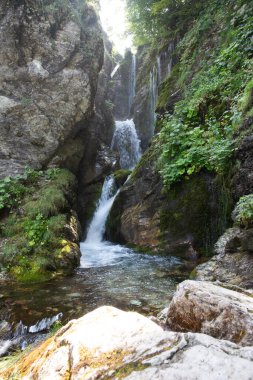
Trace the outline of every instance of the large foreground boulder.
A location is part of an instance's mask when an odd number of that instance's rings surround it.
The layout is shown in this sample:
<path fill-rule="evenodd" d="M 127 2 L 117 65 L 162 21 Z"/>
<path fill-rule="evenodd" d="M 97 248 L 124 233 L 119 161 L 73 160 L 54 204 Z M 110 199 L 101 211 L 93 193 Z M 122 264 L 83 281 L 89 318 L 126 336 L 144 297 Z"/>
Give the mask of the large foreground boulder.
<path fill-rule="evenodd" d="M 166 331 L 148 319 L 136 313 L 121 311 L 112 307 L 102 307 L 79 319 L 71 321 L 54 336 L 45 342 L 17 363 L 15 367 L 0 374 L 1 378 L 12 378 L 16 375 L 22 379 L 49 380 L 70 379 L 123 379 L 181 379 L 237 379 L 244 380 L 252 378 L 253 368 L 253 348 L 242 348 L 232 343 L 225 341 L 220 341 L 202 334 L 185 334 Z"/>
<path fill-rule="evenodd" d="M 167 323 L 171 329 L 183 332 L 187 331 L 204 333 L 220 339 L 226 339 L 242 345 L 253 345 L 253 298 L 250 292 L 241 293 L 205 282 L 191 281 L 185 281 L 178 286 L 176 294 L 175 294 L 169 307 Z"/>

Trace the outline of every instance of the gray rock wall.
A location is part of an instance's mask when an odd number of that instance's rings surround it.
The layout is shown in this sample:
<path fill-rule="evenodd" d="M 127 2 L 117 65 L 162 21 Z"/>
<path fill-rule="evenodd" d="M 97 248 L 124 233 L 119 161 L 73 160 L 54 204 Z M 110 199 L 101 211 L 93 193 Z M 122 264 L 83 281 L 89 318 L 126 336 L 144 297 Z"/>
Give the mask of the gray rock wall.
<path fill-rule="evenodd" d="M 103 44 L 102 33 L 96 10 L 88 3 L 77 0 L 70 2 L 41 2 L 37 0 L 24 0 L 19 2 L 3 0 L 0 5 L 0 139 L 0 176 L 13 175 L 23 170 L 25 166 L 40 168 L 50 165 L 64 166 L 76 171 L 84 152 L 89 119 L 92 113 L 97 84 L 97 78 L 103 62 Z"/>

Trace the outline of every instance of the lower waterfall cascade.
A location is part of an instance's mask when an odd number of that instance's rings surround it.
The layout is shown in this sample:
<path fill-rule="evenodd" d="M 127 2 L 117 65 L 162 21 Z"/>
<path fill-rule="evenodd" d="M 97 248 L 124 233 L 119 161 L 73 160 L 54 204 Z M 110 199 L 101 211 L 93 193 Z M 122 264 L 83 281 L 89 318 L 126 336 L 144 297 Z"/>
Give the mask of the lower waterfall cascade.
<path fill-rule="evenodd" d="M 115 261 L 115 257 L 120 257 L 124 254 L 129 254 L 129 250 L 124 247 L 113 245 L 109 242 L 103 241 L 103 237 L 105 230 L 106 221 L 114 201 L 119 191 L 117 190 L 113 175 L 110 175 L 105 178 L 100 198 L 97 204 L 96 209 L 88 229 L 86 240 L 80 244 L 82 254 L 81 261 L 81 268 L 89 267 L 93 265 L 97 266 L 103 263 L 111 264 Z M 123 121 L 115 121 L 115 130 L 112 141 L 111 148 L 118 151 L 120 158 L 120 165 L 122 169 L 133 169 L 138 162 L 141 156 L 140 144 L 133 120 L 127 120 Z"/>

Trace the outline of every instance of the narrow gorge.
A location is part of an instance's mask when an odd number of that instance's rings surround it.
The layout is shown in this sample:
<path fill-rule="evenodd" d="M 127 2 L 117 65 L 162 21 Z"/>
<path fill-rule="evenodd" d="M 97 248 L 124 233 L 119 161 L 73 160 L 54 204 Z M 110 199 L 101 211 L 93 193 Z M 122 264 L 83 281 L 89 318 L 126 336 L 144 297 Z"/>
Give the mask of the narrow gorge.
<path fill-rule="evenodd" d="M 3 0 L 0 5 L 0 327 L 0 379 L 172 379 L 253 380 L 253 146 L 252 142 L 253 100 L 252 64 L 253 52 L 253 3 L 248 0 L 197 1 L 151 0 Z"/>

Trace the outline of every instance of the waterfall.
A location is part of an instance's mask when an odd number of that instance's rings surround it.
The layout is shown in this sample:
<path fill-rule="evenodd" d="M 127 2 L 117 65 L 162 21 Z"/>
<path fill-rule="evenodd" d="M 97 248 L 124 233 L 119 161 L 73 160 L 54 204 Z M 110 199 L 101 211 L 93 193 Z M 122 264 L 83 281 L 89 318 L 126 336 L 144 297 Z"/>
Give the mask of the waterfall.
<path fill-rule="evenodd" d="M 172 54 L 174 50 L 174 45 L 175 44 L 171 43 L 168 46 L 168 50 L 169 60 L 167 68 L 167 75 L 168 77 L 171 73 L 173 60 L 172 62 Z"/>
<path fill-rule="evenodd" d="M 88 230 L 87 237 L 85 243 L 87 244 L 94 245 L 98 244 L 102 242 L 105 229 L 106 221 L 108 216 L 114 200 L 117 194 L 115 182 L 113 176 L 108 176 L 105 180 L 103 186 L 101 196 L 98 203 L 96 210 L 91 223 Z"/>
<path fill-rule="evenodd" d="M 131 114 L 131 110 L 134 102 L 136 83 L 136 55 L 134 54 L 132 54 L 131 68 L 130 72 L 129 91 L 129 97 L 128 101 L 129 109 L 129 117 Z"/>
<path fill-rule="evenodd" d="M 94 259 L 94 251 L 96 255 L 100 255 L 106 252 L 112 251 L 112 249 L 108 242 L 103 241 L 107 218 L 109 214 L 114 201 L 118 193 L 113 175 L 106 177 L 103 185 L 102 192 L 90 225 L 88 229 L 86 240 L 81 243 L 82 258 L 81 263 L 82 267 L 88 267 Z M 132 119 L 128 120 L 120 121 L 115 121 L 115 130 L 111 145 L 112 150 L 118 151 L 120 158 L 120 165 L 122 169 L 133 169 L 138 162 L 141 156 L 140 140 L 138 138 L 134 123 Z M 130 113 L 135 94 L 136 76 L 136 56 L 132 53 L 131 73 L 129 87 L 129 113 Z"/>
<path fill-rule="evenodd" d="M 88 231 L 86 239 L 84 243 L 81 243 L 81 251 L 89 250 L 93 247 L 100 247 L 103 243 L 103 236 L 105 231 L 106 221 L 114 201 L 118 193 L 116 187 L 113 175 L 106 177 L 104 182 L 101 195 L 97 207 L 90 225 Z M 112 148 L 118 151 L 120 155 L 120 163 L 122 168 L 127 169 L 132 169 L 137 163 L 141 156 L 140 145 L 140 141 L 138 138 L 133 120 L 126 120 L 124 121 L 116 121 L 116 127 L 112 142 Z"/>
<path fill-rule="evenodd" d="M 158 85 L 161 81 L 162 77 L 161 62 L 160 54 L 157 58 L 157 63 L 158 79 Z"/>
<path fill-rule="evenodd" d="M 132 119 L 131 120 L 119 121 L 115 122 L 116 126 L 112 141 L 111 148 L 119 152 L 120 158 L 120 164 L 121 168 L 126 169 L 133 169 L 138 162 L 141 156 L 140 141 L 138 138 L 134 123 Z"/>
<path fill-rule="evenodd" d="M 152 134 L 153 135 L 154 134 L 156 119 L 156 115 L 155 111 L 158 97 L 158 87 L 159 83 L 158 78 L 158 71 L 156 66 L 155 65 L 150 73 L 150 126 Z"/>
<path fill-rule="evenodd" d="M 117 64 L 113 70 L 110 76 L 111 76 L 111 80 L 112 79 L 118 70 L 120 66 L 120 64 Z"/>

